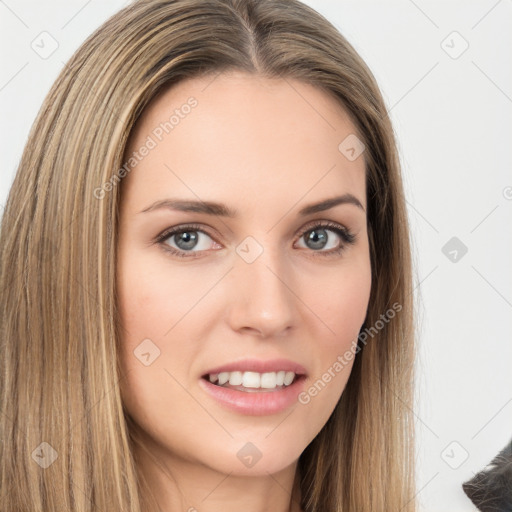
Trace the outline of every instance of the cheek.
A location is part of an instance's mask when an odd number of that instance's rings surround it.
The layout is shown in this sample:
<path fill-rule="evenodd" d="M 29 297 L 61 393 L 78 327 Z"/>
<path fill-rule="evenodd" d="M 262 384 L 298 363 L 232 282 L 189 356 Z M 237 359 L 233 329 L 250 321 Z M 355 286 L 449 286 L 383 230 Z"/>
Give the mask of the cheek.
<path fill-rule="evenodd" d="M 174 272 L 162 268 L 153 261 L 149 262 L 134 251 L 118 264 L 118 298 L 120 318 L 122 326 L 119 346 L 121 367 L 125 377 L 121 383 L 121 392 L 124 409 L 151 439 L 172 444 L 175 450 L 180 446 L 187 446 L 190 442 L 187 432 L 194 431 L 193 419 L 201 415 L 196 404 L 184 390 L 183 385 L 187 383 L 187 371 L 195 357 L 194 346 L 188 343 L 169 343 L 174 338 L 179 337 L 181 341 L 186 340 L 186 335 L 193 335 L 187 328 L 187 313 L 200 296 L 195 283 L 183 278 L 183 273 Z M 168 439 L 171 432 L 173 443 Z"/>
<path fill-rule="evenodd" d="M 370 274 L 365 274 L 349 276 L 342 280 L 337 288 L 330 293 L 330 297 L 331 307 L 327 309 L 332 330 L 335 332 L 335 336 L 338 341 L 335 345 L 339 345 L 342 349 L 346 344 L 348 336 L 352 342 L 356 339 L 361 327 L 364 322 L 366 316 L 371 286 Z"/>
<path fill-rule="evenodd" d="M 356 264 L 343 267 L 323 277 L 318 286 L 312 288 L 309 294 L 309 301 L 314 307 L 312 308 L 318 318 L 318 322 L 324 325 L 324 330 L 327 334 L 321 338 L 323 352 L 332 354 L 336 351 L 344 348 L 356 339 L 366 316 L 371 288 L 371 270 L 369 258 L 360 259 Z"/>
<path fill-rule="evenodd" d="M 314 355 L 315 359 L 314 371 L 308 380 L 304 394 L 299 397 L 299 402 L 311 408 L 311 413 L 326 421 L 340 397 L 348 380 L 354 361 L 357 338 L 366 316 L 371 288 L 371 270 L 369 260 L 362 259 L 360 263 L 332 273 L 331 279 L 323 281 L 323 287 L 318 287 L 310 295 L 310 301 L 314 306 L 313 311 L 318 313 L 318 324 L 323 334 L 315 337 Z"/>
<path fill-rule="evenodd" d="M 118 302 L 121 327 L 119 345 L 120 366 L 126 377 L 123 381 L 123 399 L 128 412 L 137 417 L 144 411 L 162 410 L 166 398 L 172 391 L 179 397 L 179 389 L 174 389 L 173 381 L 166 369 L 182 381 L 182 377 L 176 373 L 188 366 L 192 357 L 186 343 L 173 347 L 172 354 L 165 340 L 182 325 L 178 322 L 186 315 L 187 305 L 193 298 L 187 299 L 187 292 L 190 288 L 179 282 L 179 276 L 165 271 L 157 264 L 135 250 L 125 251 L 124 256 L 118 260 L 117 275 Z"/>
<path fill-rule="evenodd" d="M 196 273 L 182 271 L 178 265 L 171 266 L 167 264 L 165 258 L 151 258 L 132 249 L 125 257 L 119 261 L 118 274 L 118 288 L 119 308 L 125 335 L 128 344 L 140 339 L 148 338 L 161 340 L 172 335 L 172 330 L 178 330 L 187 320 L 187 316 L 193 309 L 210 285 Z"/>

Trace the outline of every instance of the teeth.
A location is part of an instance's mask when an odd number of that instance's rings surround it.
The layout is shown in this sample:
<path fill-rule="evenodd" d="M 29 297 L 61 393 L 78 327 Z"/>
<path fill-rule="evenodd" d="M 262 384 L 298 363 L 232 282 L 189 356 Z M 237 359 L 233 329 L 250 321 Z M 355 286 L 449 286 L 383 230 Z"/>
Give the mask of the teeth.
<path fill-rule="evenodd" d="M 276 387 L 277 383 L 277 375 L 274 371 L 269 373 L 265 373 L 261 375 L 261 379 L 260 386 L 262 388 L 268 389 L 272 389 Z"/>
<path fill-rule="evenodd" d="M 242 372 L 236 371 L 235 372 L 231 372 L 229 378 L 229 384 L 232 385 L 236 386 L 238 385 L 242 385 L 243 381 L 243 376 Z"/>
<path fill-rule="evenodd" d="M 254 388 L 260 388 L 261 379 L 261 375 L 259 373 L 253 372 L 244 372 L 243 375 L 242 383 L 243 387 Z"/>
<path fill-rule="evenodd" d="M 289 385 L 291 384 L 294 378 L 294 373 L 292 372 L 286 372 L 285 374 L 284 381 L 284 385 L 288 386 Z"/>
<path fill-rule="evenodd" d="M 220 386 L 228 384 L 232 386 L 241 386 L 255 389 L 259 388 L 266 389 L 274 389 L 277 387 L 288 386 L 294 381 L 295 373 L 284 371 L 261 373 L 246 371 L 248 372 L 233 371 L 235 372 L 223 372 L 216 374 L 209 374 L 208 378 L 211 383 L 215 383 Z"/>
<path fill-rule="evenodd" d="M 221 385 L 222 385 L 229 381 L 229 373 L 227 372 L 222 372 L 218 374 L 218 384 Z"/>

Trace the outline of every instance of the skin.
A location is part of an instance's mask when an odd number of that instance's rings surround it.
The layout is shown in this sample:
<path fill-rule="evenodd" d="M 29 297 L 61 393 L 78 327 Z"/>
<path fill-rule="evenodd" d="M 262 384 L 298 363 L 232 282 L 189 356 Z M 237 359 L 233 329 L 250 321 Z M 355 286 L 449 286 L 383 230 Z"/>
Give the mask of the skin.
<path fill-rule="evenodd" d="M 120 318 L 123 329 L 120 359 L 125 378 L 121 380 L 123 403 L 147 446 L 149 453 L 136 448 L 137 459 L 162 511 L 232 512 L 299 511 L 300 493 L 294 482 L 299 456 L 328 420 L 346 385 L 353 363 L 348 364 L 306 405 L 297 402 L 281 413 L 255 416 L 230 411 L 206 394 L 199 384 L 200 376 L 216 366 L 250 357 L 263 360 L 285 358 L 302 364 L 307 371 L 306 390 L 328 370 L 340 355 L 352 347 L 366 316 L 371 284 L 370 256 L 366 223 L 365 166 L 363 156 L 351 162 L 337 149 L 342 140 L 358 131 L 339 103 L 322 91 L 302 82 L 229 72 L 213 77 L 184 80 L 156 97 L 136 123 L 126 154 L 138 150 L 157 126 L 192 96 L 199 102 L 123 179 L 120 205 L 117 280 Z M 238 212 L 235 218 L 164 209 L 140 213 L 156 201 L 171 198 L 221 202 Z M 200 257 L 177 257 L 164 250 L 164 246 L 179 249 L 177 235 L 159 243 L 154 240 L 168 228 L 189 223 L 199 224 L 204 231 L 193 251 Z M 326 249 L 307 242 L 307 234 L 319 220 L 335 222 L 356 236 L 352 246 L 330 229 Z M 303 206 L 350 192 L 362 205 L 344 204 L 300 218 L 298 212 Z M 248 235 L 261 245 L 263 253 L 250 265 L 235 250 Z M 144 339 L 151 339 L 161 354 L 147 367 L 133 353 Z M 242 464 L 236 453 L 249 441 L 263 454 L 251 469 Z M 331 252 L 343 244 L 341 255 Z"/>

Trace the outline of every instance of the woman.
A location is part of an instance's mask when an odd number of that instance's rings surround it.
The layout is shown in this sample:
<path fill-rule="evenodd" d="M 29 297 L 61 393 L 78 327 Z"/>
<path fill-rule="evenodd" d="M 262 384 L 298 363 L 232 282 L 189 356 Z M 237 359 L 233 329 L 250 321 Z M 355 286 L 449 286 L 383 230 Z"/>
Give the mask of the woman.
<path fill-rule="evenodd" d="M 2 220 L 1 287 L 2 324 L 1 510 L 115 510 L 380 511 L 415 510 L 411 408 L 414 362 L 410 257 L 406 211 L 393 133 L 380 92 L 370 71 L 347 41 L 318 13 L 296 1 L 189 0 L 136 2 L 107 21 L 74 55 L 57 80 L 34 123 Z"/>

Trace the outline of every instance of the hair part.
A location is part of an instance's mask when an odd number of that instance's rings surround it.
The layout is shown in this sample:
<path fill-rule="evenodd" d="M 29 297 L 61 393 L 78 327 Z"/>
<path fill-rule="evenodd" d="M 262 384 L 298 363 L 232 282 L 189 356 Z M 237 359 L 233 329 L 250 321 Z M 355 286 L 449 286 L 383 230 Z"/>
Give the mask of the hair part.
<path fill-rule="evenodd" d="M 391 304 L 398 303 L 403 308 L 372 340 L 360 347 L 347 386 L 329 421 L 300 457 L 298 475 L 304 512 L 415 511 L 412 416 L 414 344 L 410 249 L 406 208 L 394 135 L 381 94 L 371 71 L 344 37 L 322 16 L 297 0 L 139 0 L 116 14 L 85 41 L 58 76 L 33 125 L 4 211 L 0 234 L 0 349 L 1 406 L 0 425 L 0 508 L 6 512 L 64 510 L 79 512 L 102 510 L 142 512 L 149 509 L 147 490 L 132 453 L 135 439 L 121 402 L 118 345 L 122 332 L 117 307 L 115 264 L 120 186 L 115 187 L 99 201 L 93 192 L 124 164 L 123 156 L 134 124 L 158 93 L 184 79 L 237 70 L 270 78 L 297 79 L 319 88 L 335 98 L 350 115 L 365 146 L 368 227 L 372 275 L 370 303 L 363 328 L 370 330 Z M 58 457 L 46 470 L 34 462 L 32 453 L 44 442 L 50 445 Z"/>

